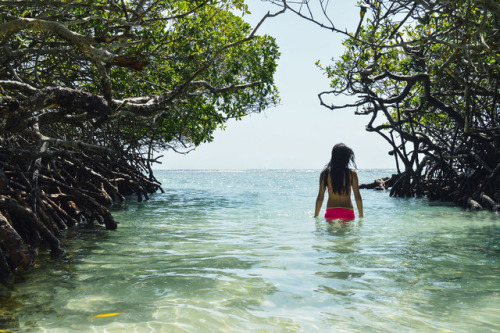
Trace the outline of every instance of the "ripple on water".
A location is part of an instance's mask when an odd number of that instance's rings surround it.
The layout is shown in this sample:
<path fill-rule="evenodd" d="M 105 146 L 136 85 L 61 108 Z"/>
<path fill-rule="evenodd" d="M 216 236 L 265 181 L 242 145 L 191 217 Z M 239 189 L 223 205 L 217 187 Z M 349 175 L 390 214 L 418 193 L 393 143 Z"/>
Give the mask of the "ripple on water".
<path fill-rule="evenodd" d="M 127 204 L 126 208 L 113 212 L 120 225 L 114 233 L 99 228 L 71 230 L 63 243 L 69 254 L 62 260 L 54 260 L 44 253 L 35 274 L 28 272 L 9 295 L 1 294 L 0 325 L 15 331 L 44 332 L 90 331 L 187 332 L 404 332 L 421 331 L 484 332 L 500 330 L 500 246 L 500 225 L 496 216 L 486 212 L 466 212 L 456 208 L 416 199 L 395 199 L 382 192 L 363 190 L 366 218 L 348 223 L 330 223 L 312 217 L 317 190 L 317 171 L 259 171 L 234 172 L 160 172 L 166 192 L 152 196 L 148 202 Z M 359 171 L 362 182 L 368 182 L 391 173 L 391 171 Z M 116 314 L 108 317 L 93 317 L 99 314 Z"/>

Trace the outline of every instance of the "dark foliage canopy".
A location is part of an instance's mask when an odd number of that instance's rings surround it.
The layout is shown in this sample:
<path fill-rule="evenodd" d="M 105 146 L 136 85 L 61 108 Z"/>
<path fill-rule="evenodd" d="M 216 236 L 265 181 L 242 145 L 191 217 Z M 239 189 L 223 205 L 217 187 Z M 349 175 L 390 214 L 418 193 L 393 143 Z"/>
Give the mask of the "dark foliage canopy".
<path fill-rule="evenodd" d="M 109 230 L 117 227 L 108 208 L 134 193 L 140 201 L 161 188 L 152 173 L 151 164 L 157 160 L 159 152 L 170 149 L 183 151 L 212 140 L 213 132 L 229 119 L 239 119 L 252 112 L 259 112 L 279 101 L 273 78 L 279 53 L 273 37 L 256 35 L 258 27 L 272 14 L 267 14 L 254 29 L 241 18 L 249 12 L 242 0 L 169 0 L 165 1 L 139 0 L 30 0 L 0 2 L 0 269 L 0 279 L 10 276 L 17 268 L 31 265 L 40 246 L 49 245 L 53 253 L 62 253 L 58 239 L 61 230 L 79 223 L 103 223 Z"/>

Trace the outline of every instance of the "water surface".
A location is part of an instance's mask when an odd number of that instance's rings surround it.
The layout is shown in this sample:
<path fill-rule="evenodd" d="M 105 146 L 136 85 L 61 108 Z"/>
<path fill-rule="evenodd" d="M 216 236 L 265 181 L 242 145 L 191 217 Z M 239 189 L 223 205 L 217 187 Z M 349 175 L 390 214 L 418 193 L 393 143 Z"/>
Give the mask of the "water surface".
<path fill-rule="evenodd" d="M 148 202 L 138 203 L 130 201 L 125 208 L 114 212 L 120 228 L 112 232 L 100 228 L 71 230 L 63 243 L 69 255 L 63 260 L 54 260 L 44 254 L 36 270 L 17 283 L 13 291 L 3 297 L 0 312 L 0 328 L 23 332 L 224 332 L 494 332 L 500 330 L 500 227 L 498 217 L 488 212 L 471 212 L 418 199 L 391 199 L 386 192 L 362 190 L 366 217 L 353 222 L 328 224 L 321 218 L 312 218 L 320 172 L 299 170 L 256 171 L 167 171 L 157 173 L 167 192 L 152 196 Z M 370 182 L 377 177 L 391 174 L 389 170 L 359 171 L 361 182 Z M 93 316 L 111 313 L 117 315 L 106 317 Z"/>

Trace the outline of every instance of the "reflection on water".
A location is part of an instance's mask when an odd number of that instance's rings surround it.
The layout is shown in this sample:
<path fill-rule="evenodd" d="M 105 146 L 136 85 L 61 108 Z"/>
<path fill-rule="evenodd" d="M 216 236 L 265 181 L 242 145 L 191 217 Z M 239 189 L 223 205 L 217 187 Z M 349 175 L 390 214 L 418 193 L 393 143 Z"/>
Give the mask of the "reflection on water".
<path fill-rule="evenodd" d="M 376 331 L 391 332 L 414 331 L 490 332 L 500 330 L 500 224 L 493 214 L 486 212 L 466 212 L 449 206 L 431 205 L 422 200 L 390 199 L 386 193 L 363 191 L 366 217 L 361 220 L 327 223 L 322 219 L 312 218 L 316 192 L 317 172 L 297 171 L 250 171 L 246 172 L 167 172 L 163 174 L 166 193 L 153 196 L 148 202 L 130 204 L 114 213 L 121 226 L 113 233 L 98 228 L 70 230 L 64 242 L 68 256 L 56 260 L 45 254 L 34 273 L 28 273 L 16 284 L 12 292 L 0 289 L 0 329 L 35 332 L 66 332 L 70 331 L 207 332 L 233 331 L 242 332 L 357 332 Z M 359 173 L 363 183 L 384 175 L 366 171 Z"/>

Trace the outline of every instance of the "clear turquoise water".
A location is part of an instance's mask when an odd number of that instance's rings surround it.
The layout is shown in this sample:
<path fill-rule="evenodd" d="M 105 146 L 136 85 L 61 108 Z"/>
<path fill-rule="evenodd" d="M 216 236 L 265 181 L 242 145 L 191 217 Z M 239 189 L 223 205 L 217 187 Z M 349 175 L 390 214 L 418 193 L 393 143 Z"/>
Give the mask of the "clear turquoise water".
<path fill-rule="evenodd" d="M 25 332 L 372 332 L 500 332 L 500 219 L 490 212 L 471 212 L 422 200 L 389 198 L 388 193 L 362 190 L 366 218 L 346 224 L 328 224 L 321 218 L 312 218 L 319 171 L 250 171 L 232 172 L 170 171 L 157 173 L 167 193 L 152 196 L 148 203 L 129 202 L 125 208 L 114 213 L 120 224 L 115 232 L 99 229 L 72 230 L 64 242 L 69 255 L 64 261 L 43 257 L 36 271 L 25 277 L 4 300 L 3 329 Z M 359 172 L 362 183 L 392 172 L 363 170 Z M 111 317 L 93 317 L 105 313 L 120 313 Z"/>

